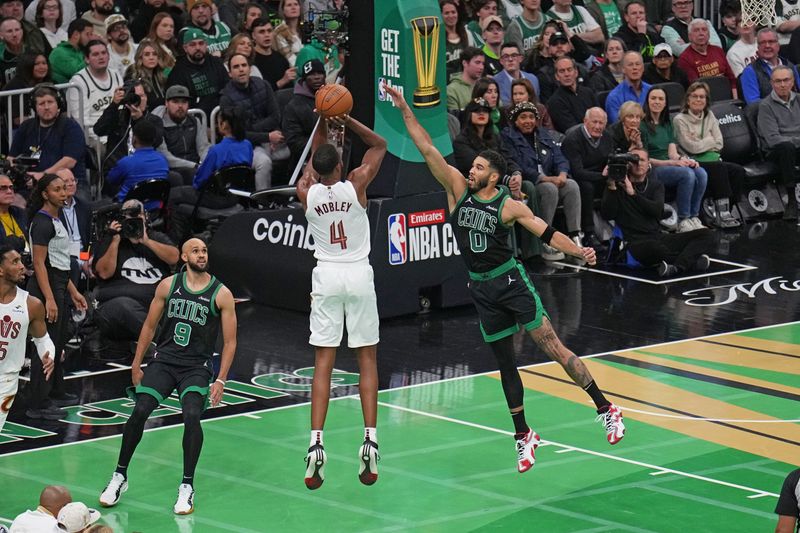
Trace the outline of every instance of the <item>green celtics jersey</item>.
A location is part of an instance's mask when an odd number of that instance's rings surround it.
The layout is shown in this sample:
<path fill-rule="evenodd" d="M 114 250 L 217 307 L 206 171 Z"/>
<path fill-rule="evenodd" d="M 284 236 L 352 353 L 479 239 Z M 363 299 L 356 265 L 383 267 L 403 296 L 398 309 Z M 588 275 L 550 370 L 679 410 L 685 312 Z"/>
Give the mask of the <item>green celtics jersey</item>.
<path fill-rule="evenodd" d="M 502 223 L 502 209 L 505 202 L 509 197 L 505 189 L 498 189 L 496 195 L 488 200 L 483 200 L 467 190 L 457 204 L 451 216 L 451 221 L 461 254 L 465 261 L 470 272 L 481 273 L 488 272 L 509 261 L 513 257 L 513 252 L 509 244 L 509 236 L 511 228 Z"/>
<path fill-rule="evenodd" d="M 207 287 L 195 292 L 189 288 L 186 281 L 186 272 L 174 275 L 162 317 L 156 342 L 156 360 L 183 366 L 203 365 L 210 359 L 214 351 L 220 326 L 220 310 L 216 307 L 215 299 L 222 285 L 213 275 Z"/>
<path fill-rule="evenodd" d="M 529 51 L 533 49 L 540 39 L 542 30 L 545 24 L 549 20 L 544 14 L 540 14 L 538 22 L 534 23 L 529 22 L 521 16 L 515 17 L 509 24 L 505 40 L 508 42 L 513 42 L 522 46 L 521 52 L 526 55 Z"/>

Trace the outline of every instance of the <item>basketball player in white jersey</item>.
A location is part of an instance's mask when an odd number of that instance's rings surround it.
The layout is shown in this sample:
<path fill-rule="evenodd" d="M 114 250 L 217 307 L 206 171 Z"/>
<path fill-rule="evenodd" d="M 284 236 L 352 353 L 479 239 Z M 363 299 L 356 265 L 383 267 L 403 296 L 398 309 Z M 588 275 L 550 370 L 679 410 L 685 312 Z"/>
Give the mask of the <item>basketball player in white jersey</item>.
<path fill-rule="evenodd" d="M 49 379 L 54 367 L 54 345 L 47 332 L 45 320 L 45 311 L 43 303 L 16 285 L 24 279 L 25 271 L 20 254 L 7 244 L 0 244 L 0 432 L 4 425 L 18 388 L 19 374 L 24 362 L 28 334 L 30 333 L 42 362 L 45 378 Z"/>
<path fill-rule="evenodd" d="M 378 382 L 376 356 L 379 333 L 379 322 L 372 270 L 368 260 L 370 249 L 370 229 L 366 211 L 367 202 L 366 189 L 378 172 L 386 152 L 386 140 L 349 115 L 328 119 L 332 126 L 344 126 L 357 135 L 368 148 L 359 167 L 350 172 L 346 180 L 342 181 L 342 161 L 336 148 L 327 142 L 327 122 L 322 118 L 313 141 L 312 159 L 297 186 L 297 194 L 303 205 L 306 217 L 315 242 L 315 256 L 318 262 L 312 273 L 311 334 L 309 341 L 315 348 L 315 368 L 312 387 L 310 447 L 308 451 L 305 484 L 312 491 L 323 484 L 326 456 L 323 446 L 323 428 L 329 403 L 331 374 L 346 320 L 348 335 L 348 347 L 355 349 L 360 370 L 359 387 L 365 428 L 364 441 L 359 451 L 359 480 L 366 485 L 372 485 L 377 479 L 378 448 L 376 431 Z"/>

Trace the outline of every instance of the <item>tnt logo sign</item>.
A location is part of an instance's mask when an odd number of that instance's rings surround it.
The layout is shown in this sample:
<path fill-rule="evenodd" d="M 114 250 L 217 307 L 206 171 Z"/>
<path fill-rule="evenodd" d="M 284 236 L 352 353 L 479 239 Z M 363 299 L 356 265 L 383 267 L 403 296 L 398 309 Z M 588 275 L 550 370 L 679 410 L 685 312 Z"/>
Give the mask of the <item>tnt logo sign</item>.
<path fill-rule="evenodd" d="M 393 214 L 388 217 L 388 232 L 389 264 L 394 265 L 406 264 L 408 258 L 407 253 L 407 237 L 406 215 L 401 213 Z"/>

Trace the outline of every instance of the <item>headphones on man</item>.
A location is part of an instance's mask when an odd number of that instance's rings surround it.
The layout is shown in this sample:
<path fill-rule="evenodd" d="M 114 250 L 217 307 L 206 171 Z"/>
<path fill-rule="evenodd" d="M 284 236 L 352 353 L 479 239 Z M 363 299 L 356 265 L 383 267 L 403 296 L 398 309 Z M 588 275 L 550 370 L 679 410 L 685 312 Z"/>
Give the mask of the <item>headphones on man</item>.
<path fill-rule="evenodd" d="M 49 95 L 55 98 L 58 108 L 61 113 L 65 113 L 67 110 L 67 105 L 61 93 L 53 83 L 46 82 L 35 85 L 31 93 L 35 109 L 35 99 L 40 96 Z"/>

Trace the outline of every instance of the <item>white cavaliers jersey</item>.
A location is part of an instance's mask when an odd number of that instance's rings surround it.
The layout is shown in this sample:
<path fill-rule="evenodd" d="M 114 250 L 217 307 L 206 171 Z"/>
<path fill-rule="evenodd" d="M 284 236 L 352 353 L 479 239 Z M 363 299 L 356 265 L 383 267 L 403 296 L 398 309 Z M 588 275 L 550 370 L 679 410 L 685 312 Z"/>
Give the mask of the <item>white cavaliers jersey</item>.
<path fill-rule="evenodd" d="M 318 183 L 311 186 L 308 192 L 306 218 L 315 242 L 315 256 L 318 261 L 339 262 L 357 262 L 368 258 L 370 251 L 370 229 L 366 210 L 360 203 L 354 187 L 350 181 L 343 181 L 330 186 Z"/>
<path fill-rule="evenodd" d="M 29 316 L 27 302 L 28 292 L 17 287 L 15 299 L 7 304 L 0 304 L 0 374 L 11 373 L 18 373 L 22 368 L 26 351 Z"/>

